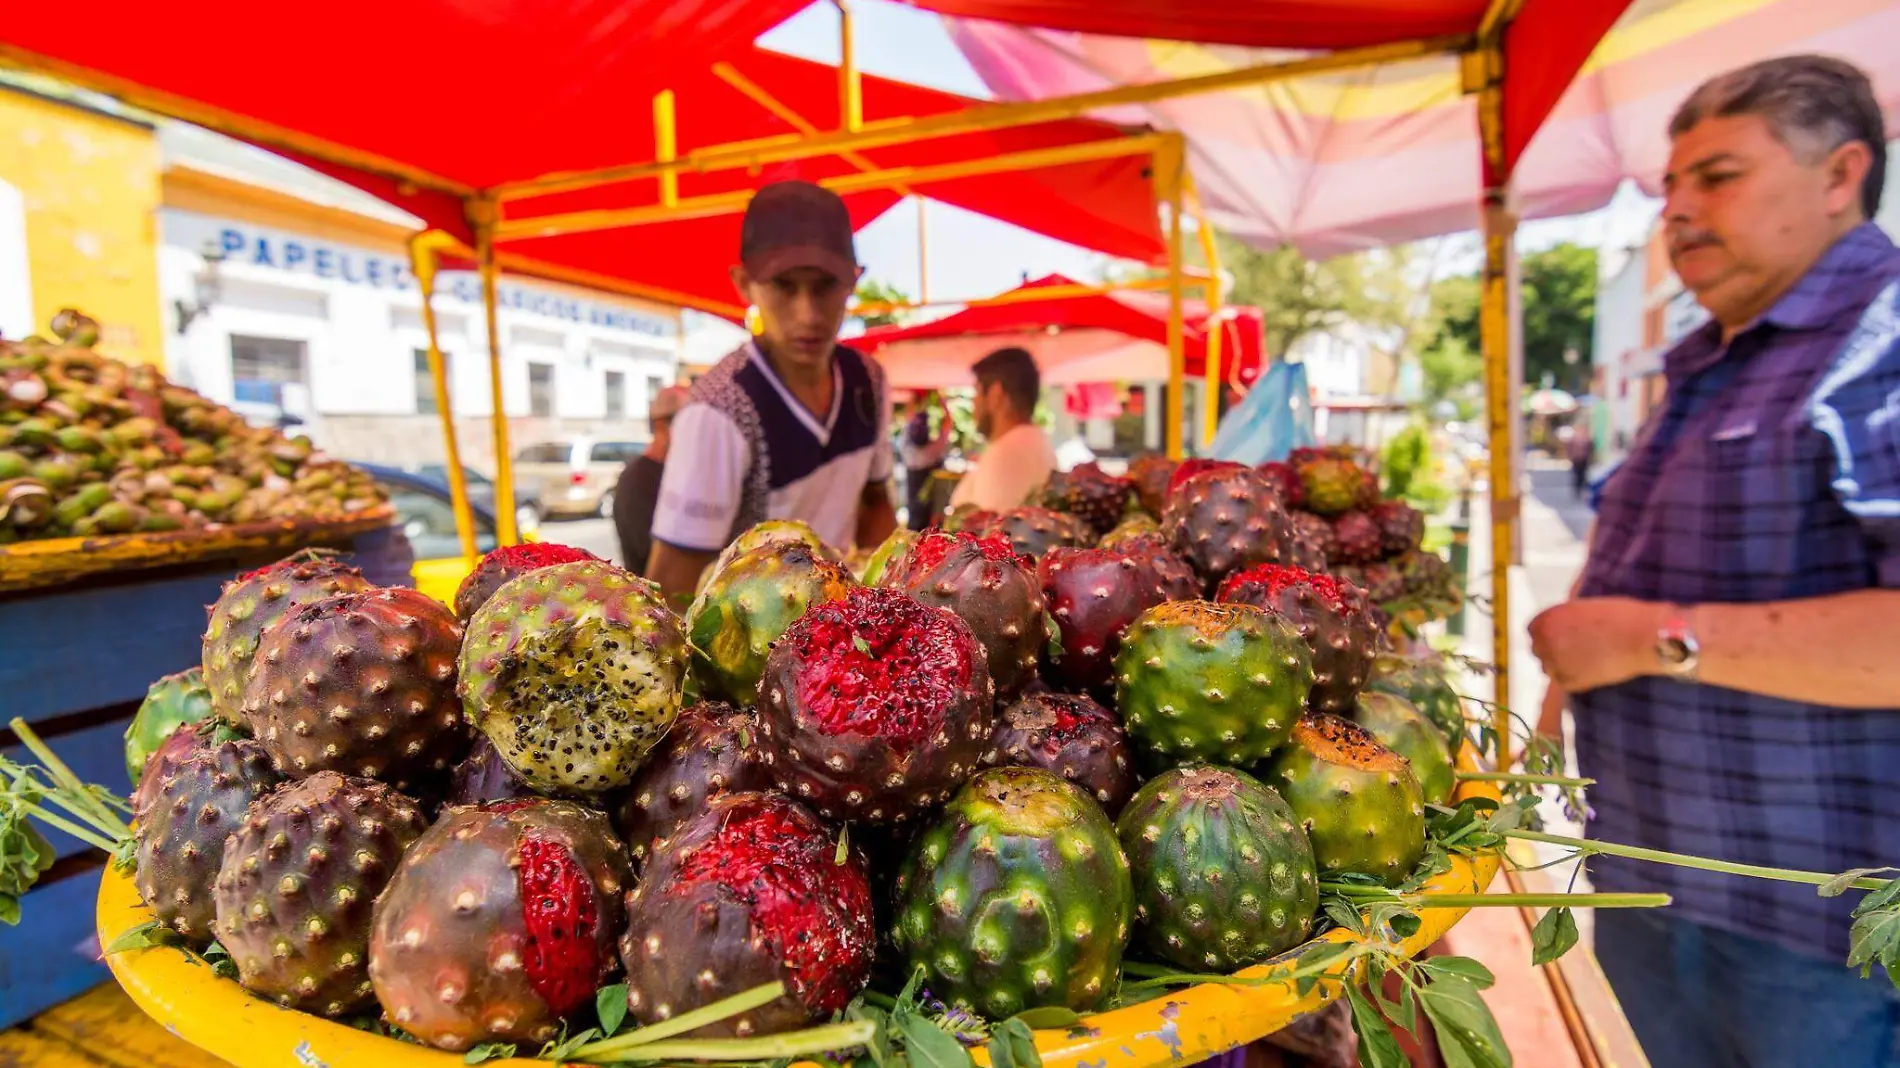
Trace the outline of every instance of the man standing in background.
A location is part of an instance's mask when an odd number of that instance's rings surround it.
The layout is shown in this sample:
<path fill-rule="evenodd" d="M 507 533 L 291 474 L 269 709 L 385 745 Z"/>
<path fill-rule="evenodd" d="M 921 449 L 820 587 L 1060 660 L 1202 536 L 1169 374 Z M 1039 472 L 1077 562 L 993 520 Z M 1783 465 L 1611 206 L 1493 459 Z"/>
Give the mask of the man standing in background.
<path fill-rule="evenodd" d="M 994 351 L 973 366 L 976 383 L 974 414 L 978 431 L 987 443 L 973 470 L 966 472 L 952 495 L 951 507 L 969 504 L 987 511 L 1002 511 L 1024 505 L 1046 483 L 1056 467 L 1055 452 L 1046 433 L 1033 421 L 1040 394 L 1040 374 L 1030 354 L 1022 348 L 1010 347 Z"/>
<path fill-rule="evenodd" d="M 673 418 L 686 402 L 688 391 L 684 386 L 670 386 L 662 389 L 650 401 L 648 415 L 651 439 L 645 451 L 624 467 L 614 490 L 613 517 L 625 567 L 637 573 L 643 573 L 651 550 L 651 527 L 670 444 Z"/>
<path fill-rule="evenodd" d="M 933 520 L 931 502 L 931 476 L 941 468 L 950 445 L 954 429 L 950 415 L 940 393 L 918 394 L 912 403 L 912 413 L 903 430 L 898 449 L 906 469 L 907 526 L 913 531 L 923 531 Z M 934 436 L 930 430 L 931 402 L 934 398 L 940 426 Z"/>

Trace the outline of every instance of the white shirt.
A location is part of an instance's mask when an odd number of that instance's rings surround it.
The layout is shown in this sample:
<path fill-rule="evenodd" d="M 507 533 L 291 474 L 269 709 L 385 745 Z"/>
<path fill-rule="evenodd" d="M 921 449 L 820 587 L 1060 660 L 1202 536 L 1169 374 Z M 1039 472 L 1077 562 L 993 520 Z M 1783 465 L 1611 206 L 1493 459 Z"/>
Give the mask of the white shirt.
<path fill-rule="evenodd" d="M 989 443 L 978 459 L 976 467 L 963 476 L 952 495 L 951 506 L 973 504 L 984 510 L 1001 511 L 1032 503 L 1031 496 L 1045 484 L 1056 467 L 1055 452 L 1045 432 L 1033 422 L 1020 424 Z"/>

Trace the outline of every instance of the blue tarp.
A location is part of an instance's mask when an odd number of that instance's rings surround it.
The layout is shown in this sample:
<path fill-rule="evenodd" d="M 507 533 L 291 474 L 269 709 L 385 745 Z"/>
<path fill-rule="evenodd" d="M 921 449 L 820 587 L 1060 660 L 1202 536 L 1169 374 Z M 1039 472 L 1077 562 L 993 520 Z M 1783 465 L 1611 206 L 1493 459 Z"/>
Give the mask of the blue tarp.
<path fill-rule="evenodd" d="M 1254 465 L 1271 460 L 1282 460 L 1296 447 L 1314 445 L 1313 416 L 1304 363 L 1277 361 L 1271 364 L 1238 405 L 1230 410 L 1223 419 L 1207 456 Z"/>

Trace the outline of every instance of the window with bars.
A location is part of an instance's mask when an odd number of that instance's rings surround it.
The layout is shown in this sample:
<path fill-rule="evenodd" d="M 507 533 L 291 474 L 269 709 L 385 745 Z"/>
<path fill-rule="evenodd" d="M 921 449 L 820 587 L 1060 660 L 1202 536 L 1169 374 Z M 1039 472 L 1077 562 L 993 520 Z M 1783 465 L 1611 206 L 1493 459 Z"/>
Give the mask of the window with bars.
<path fill-rule="evenodd" d="M 530 363 L 528 367 L 529 375 L 529 389 L 530 415 L 538 417 L 551 417 L 554 413 L 554 365 L 542 363 Z"/>
<path fill-rule="evenodd" d="M 626 374 L 620 371 L 605 371 L 604 381 L 606 408 L 606 418 L 613 420 L 621 420 L 626 418 L 627 409 L 626 398 Z"/>
<path fill-rule="evenodd" d="M 234 399 L 240 402 L 281 405 L 283 400 L 283 386 L 306 383 L 307 347 L 305 342 L 282 339 L 239 336 L 233 335 L 231 339 L 234 391 Z"/>

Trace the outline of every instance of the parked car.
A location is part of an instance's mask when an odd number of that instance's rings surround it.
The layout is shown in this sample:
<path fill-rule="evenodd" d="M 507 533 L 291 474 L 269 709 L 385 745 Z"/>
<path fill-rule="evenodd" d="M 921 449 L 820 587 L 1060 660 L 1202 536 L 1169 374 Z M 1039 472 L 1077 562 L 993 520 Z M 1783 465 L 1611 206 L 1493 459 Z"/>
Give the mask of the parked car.
<path fill-rule="evenodd" d="M 449 490 L 445 479 L 380 465 L 360 463 L 359 467 L 371 474 L 386 490 L 416 559 L 412 571 L 418 589 L 446 604 L 451 603 L 457 589 L 471 567 L 469 561 L 463 556 Z M 477 551 L 484 554 L 497 546 L 496 522 L 491 508 L 471 494 L 471 509 L 475 523 Z M 534 529 L 524 527 L 520 535 L 526 540 L 534 540 Z"/>
<path fill-rule="evenodd" d="M 612 516 L 613 491 L 624 465 L 645 451 L 646 441 L 574 439 L 528 445 L 517 452 L 514 463 L 516 494 L 519 510 L 532 509 L 536 518 L 577 518 L 591 515 Z"/>

